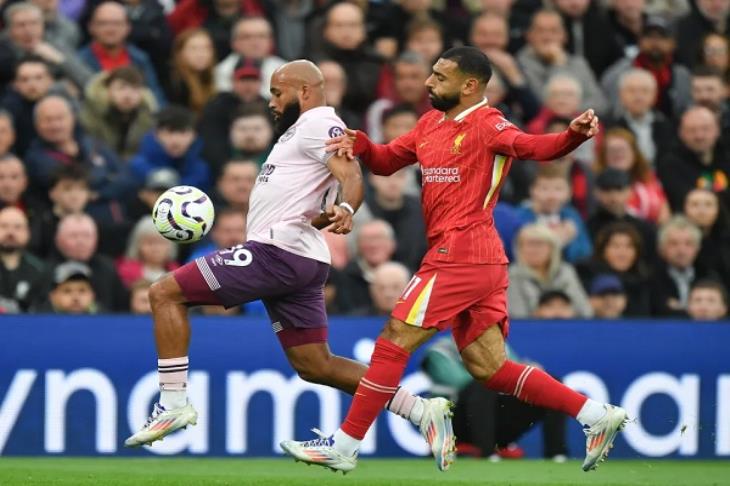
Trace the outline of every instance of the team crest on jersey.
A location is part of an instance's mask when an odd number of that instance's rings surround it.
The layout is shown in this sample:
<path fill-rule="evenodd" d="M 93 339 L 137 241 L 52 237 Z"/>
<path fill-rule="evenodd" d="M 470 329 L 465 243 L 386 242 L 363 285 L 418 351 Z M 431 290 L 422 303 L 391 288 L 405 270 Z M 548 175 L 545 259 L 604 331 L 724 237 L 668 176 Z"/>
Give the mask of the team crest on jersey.
<path fill-rule="evenodd" d="M 278 141 L 280 143 L 284 143 L 291 139 L 294 135 L 296 130 L 296 127 L 291 127 L 282 135 L 280 137 Z"/>
<path fill-rule="evenodd" d="M 329 129 L 328 134 L 330 138 L 335 138 L 344 135 L 345 133 L 343 128 L 338 126 L 334 126 Z"/>
<path fill-rule="evenodd" d="M 451 148 L 451 153 L 454 154 L 461 154 L 461 148 L 463 141 L 465 138 L 467 134 L 465 133 L 461 133 L 455 137 L 453 144 Z"/>

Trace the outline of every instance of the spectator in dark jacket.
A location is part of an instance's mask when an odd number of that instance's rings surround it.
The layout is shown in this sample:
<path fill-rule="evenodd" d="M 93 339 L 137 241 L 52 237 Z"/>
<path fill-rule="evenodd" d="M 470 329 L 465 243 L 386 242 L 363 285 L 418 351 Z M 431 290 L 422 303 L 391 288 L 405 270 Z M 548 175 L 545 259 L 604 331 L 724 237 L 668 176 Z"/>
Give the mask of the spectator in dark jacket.
<path fill-rule="evenodd" d="M 131 29 L 128 39 L 130 43 L 147 53 L 155 69 L 159 80 L 163 83 L 166 76 L 173 36 L 165 16 L 164 8 L 158 0 L 124 0 Z"/>
<path fill-rule="evenodd" d="M 0 211 L 0 314 L 9 313 L 17 313 L 27 311 L 33 300 L 37 298 L 41 287 L 44 270 L 43 262 L 27 251 L 30 235 L 28 221 L 25 215 L 19 208 L 7 207 Z"/>
<path fill-rule="evenodd" d="M 79 51 L 79 55 L 83 62 L 95 72 L 106 71 L 123 66 L 134 65 L 143 73 L 146 83 L 155 95 L 158 103 L 163 106 L 166 100 L 153 65 L 146 53 L 128 42 L 131 28 L 127 14 L 123 6 L 116 2 L 108 1 L 97 6 L 89 23 L 89 31 L 93 40 Z"/>
<path fill-rule="evenodd" d="M 697 260 L 699 266 L 705 268 L 713 268 L 721 278 L 726 287 L 730 288 L 730 242 L 730 215 L 727 208 L 721 204 L 717 194 L 707 189 L 694 189 L 687 194 L 684 203 L 684 215 L 702 231 L 702 237 L 701 248 Z"/>
<path fill-rule="evenodd" d="M 140 152 L 130 160 L 130 167 L 135 178 L 140 186 L 144 183 L 148 174 L 155 169 L 164 168 L 173 168 L 179 173 L 181 183 L 185 185 L 193 185 L 206 191 L 210 183 L 210 172 L 207 162 L 200 157 L 202 146 L 202 142 L 197 138 L 195 129 L 194 116 L 190 111 L 184 108 L 172 105 L 158 113 L 155 130 L 148 133 L 143 139 Z"/>
<path fill-rule="evenodd" d="M 707 0 L 696 0 L 694 8 L 685 16 L 677 22 L 677 60 L 689 67 L 694 67 L 703 37 L 709 33 L 717 33 L 727 36 L 730 32 L 730 5 L 727 1 Z"/>

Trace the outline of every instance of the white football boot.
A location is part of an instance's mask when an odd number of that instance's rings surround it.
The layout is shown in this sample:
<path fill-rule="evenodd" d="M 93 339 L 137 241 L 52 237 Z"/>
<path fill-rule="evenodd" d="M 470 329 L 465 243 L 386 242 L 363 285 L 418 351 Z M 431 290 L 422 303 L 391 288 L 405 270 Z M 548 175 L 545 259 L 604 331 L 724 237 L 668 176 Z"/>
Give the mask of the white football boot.
<path fill-rule="evenodd" d="M 298 462 L 300 461 L 310 465 L 313 464 L 328 468 L 334 472 L 341 471 L 346 474 L 357 466 L 357 452 L 352 456 L 348 457 L 336 450 L 332 436 L 327 436 L 315 428 L 311 430 L 320 437 L 307 441 L 299 441 L 287 440 L 280 443 L 281 448 Z"/>
<path fill-rule="evenodd" d="M 609 451 L 613 446 L 614 439 L 620 430 L 622 430 L 628 422 L 627 412 L 622 408 L 607 404 L 605 405 L 606 413 L 601 419 L 590 427 L 585 427 L 584 432 L 586 436 L 586 457 L 581 468 L 585 471 L 595 470 L 601 462 L 605 461 L 608 455 Z"/>
<path fill-rule="evenodd" d="M 429 445 L 437 466 L 440 471 L 446 471 L 454 461 L 456 453 L 456 448 L 455 444 L 456 440 L 453 430 L 452 424 L 453 410 L 453 403 L 444 398 L 431 398 L 423 401 L 424 405 L 424 409 L 419 428 L 422 435 Z"/>
<path fill-rule="evenodd" d="M 148 445 L 157 440 L 161 440 L 166 436 L 179 429 L 185 428 L 189 425 L 196 425 L 197 413 L 189 402 L 183 407 L 167 410 L 159 403 L 155 403 L 152 413 L 142 428 L 137 432 L 125 440 L 124 447 L 138 447 L 142 445 Z"/>

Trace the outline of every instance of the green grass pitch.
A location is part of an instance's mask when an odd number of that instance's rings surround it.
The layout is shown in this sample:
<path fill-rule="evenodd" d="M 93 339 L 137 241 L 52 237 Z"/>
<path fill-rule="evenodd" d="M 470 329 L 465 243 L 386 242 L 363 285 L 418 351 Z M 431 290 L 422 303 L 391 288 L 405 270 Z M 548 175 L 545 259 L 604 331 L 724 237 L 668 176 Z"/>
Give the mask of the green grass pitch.
<path fill-rule="evenodd" d="M 561 465 L 543 461 L 503 461 L 499 463 L 461 459 L 446 473 L 439 473 L 432 462 L 427 460 L 388 460 L 362 459 L 356 470 L 344 477 L 314 466 L 309 467 L 282 459 L 147 458 L 140 459 L 118 458 L 0 458 L 0 486 L 48 485 L 152 485 L 156 486 L 203 485 L 259 485 L 263 486 L 288 485 L 326 486 L 330 485 L 347 486 L 456 485 L 477 484 L 487 486 L 571 486 L 575 485 L 628 486 L 730 486 L 730 461 L 652 461 L 648 460 L 608 461 L 596 471 L 584 474 L 575 460 Z"/>

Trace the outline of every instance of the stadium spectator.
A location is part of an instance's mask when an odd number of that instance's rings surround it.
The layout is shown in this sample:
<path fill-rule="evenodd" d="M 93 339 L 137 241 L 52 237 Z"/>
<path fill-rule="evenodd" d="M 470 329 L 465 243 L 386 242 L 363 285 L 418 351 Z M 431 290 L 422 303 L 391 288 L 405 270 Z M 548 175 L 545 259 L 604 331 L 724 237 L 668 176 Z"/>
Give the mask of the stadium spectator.
<path fill-rule="evenodd" d="M 52 67 L 59 76 L 72 82 L 77 88 L 82 89 L 91 77 L 92 73 L 76 55 L 50 43 L 44 40 L 43 12 L 34 4 L 26 2 L 17 2 L 7 7 L 4 13 L 5 35 L 0 42 L 0 88 L 5 86 L 13 77 L 16 63 L 22 58 L 29 55 L 33 55 L 41 58 Z"/>
<path fill-rule="evenodd" d="M 716 33 L 711 33 L 704 37 L 702 45 L 702 49 L 700 55 L 699 65 L 713 69 L 723 74 L 727 80 L 730 73 L 730 38 Z"/>
<path fill-rule="evenodd" d="M 657 17 L 649 17 L 645 22 L 639 42 L 639 52 L 635 58 L 623 58 L 619 60 L 606 71 L 601 79 L 601 85 L 609 100 L 618 100 L 619 82 L 623 74 L 633 68 L 640 68 L 649 71 L 657 81 L 657 94 L 653 106 L 670 119 L 678 116 L 684 111 L 691 101 L 690 90 L 690 73 L 686 67 L 676 62 L 673 56 L 676 45 L 668 24 L 664 19 Z"/>
<path fill-rule="evenodd" d="M 654 248 L 656 236 L 653 224 L 633 216 L 631 212 L 631 201 L 633 188 L 629 174 L 623 170 L 612 168 L 606 168 L 596 177 L 595 196 L 598 204 L 596 209 L 586 223 L 591 239 L 595 241 L 597 236 L 604 227 L 616 222 L 623 222 L 632 226 L 640 233 L 644 246 L 648 250 L 647 260 L 651 260 L 648 255 L 652 255 L 650 250 Z M 669 214 L 667 210 L 667 219 Z"/>
<path fill-rule="evenodd" d="M 233 159 L 225 163 L 217 182 L 216 201 L 220 206 L 233 208 L 245 215 L 248 213 L 249 203 L 250 198 L 259 170 L 259 166 L 256 161 L 241 159 Z"/>
<path fill-rule="evenodd" d="M 644 257 L 644 243 L 640 234 L 633 226 L 625 222 L 621 221 L 610 224 L 602 229 L 598 234 L 595 241 L 595 249 L 592 258 L 579 263 L 576 267 L 585 288 L 590 290 L 590 284 L 596 276 L 604 274 L 613 274 L 619 277 L 628 297 L 628 301 L 624 315 L 630 317 L 636 317 L 649 316 L 651 311 L 650 300 L 650 293 L 654 289 L 648 285 L 650 275 Z"/>
<path fill-rule="evenodd" d="M 30 240 L 30 232 L 28 220 L 23 211 L 15 207 L 6 207 L 0 210 L 0 314 L 11 313 L 18 313 L 27 311 L 33 302 L 38 297 L 44 275 L 44 262 L 26 250 Z"/>
<path fill-rule="evenodd" d="M 411 277 L 411 273 L 403 264 L 395 262 L 386 262 L 376 267 L 372 274 L 372 280 L 369 285 L 370 302 L 369 306 L 352 311 L 351 314 L 356 315 L 381 316 L 386 316 L 390 314 L 395 306 L 398 299 L 403 292 Z"/>
<path fill-rule="evenodd" d="M 158 168 L 150 171 L 146 177 L 144 185 L 139 189 L 135 198 L 129 198 L 126 202 L 126 211 L 130 221 L 136 221 L 143 217 L 150 214 L 156 201 L 164 191 L 180 184 L 180 176 L 174 169 L 168 168 Z"/>
<path fill-rule="evenodd" d="M 556 235 L 561 246 L 564 259 L 571 263 L 590 256 L 592 247 L 589 235 L 580 215 L 570 203 L 570 188 L 564 169 L 558 166 L 544 165 L 539 168 L 531 185 L 529 199 L 518 210 L 518 217 L 523 225 L 536 222 L 545 224 Z"/>
<path fill-rule="evenodd" d="M 626 209 L 629 214 L 654 224 L 666 221 L 670 214 L 667 198 L 661 185 L 649 163 L 640 151 L 635 137 L 631 132 L 623 128 L 618 127 L 607 131 L 596 164 L 596 172 L 600 174 L 610 168 L 628 173 L 630 185 L 630 192 Z"/>
<path fill-rule="evenodd" d="M 153 283 L 148 280 L 140 279 L 131 284 L 130 290 L 130 302 L 129 306 L 131 314 L 142 315 L 151 315 L 151 307 L 149 297 L 149 289 Z"/>
<path fill-rule="evenodd" d="M 0 100 L 0 105 L 12 115 L 12 120 L 16 135 L 13 147 L 13 152 L 22 157 L 25 153 L 32 140 L 37 136 L 34 124 L 34 109 L 37 102 L 52 91 L 54 82 L 49 65 L 39 57 L 27 57 L 19 61 L 15 69 L 14 80 Z"/>
<path fill-rule="evenodd" d="M 679 142 L 673 149 L 657 161 L 657 173 L 666 193 L 672 210 L 676 212 L 681 211 L 686 194 L 695 187 L 707 188 L 720 194 L 722 199 L 727 203 L 730 199 L 727 191 L 730 174 L 730 147 L 722 140 L 718 121 L 714 113 L 704 107 L 691 107 L 682 116 L 679 129 Z"/>
<path fill-rule="evenodd" d="M 88 84 L 85 90 L 85 98 L 79 117 L 81 125 L 89 135 L 99 140 L 111 148 L 125 160 L 136 154 L 146 133 L 154 127 L 154 113 L 157 107 L 153 93 L 144 86 L 144 78 L 135 67 L 125 66 L 107 72 L 101 73 Z"/>
<path fill-rule="evenodd" d="M 547 125 L 553 118 L 561 118 L 569 120 L 573 119 L 580 111 L 582 103 L 582 88 L 577 78 L 568 73 L 561 73 L 553 76 L 548 80 L 542 92 L 543 103 L 543 107 L 527 126 L 527 132 L 539 134 L 547 132 Z"/>
<path fill-rule="evenodd" d="M 418 114 L 414 109 L 408 106 L 398 105 L 387 111 L 383 114 L 382 123 L 382 127 L 383 143 L 388 143 L 394 140 L 399 136 L 408 132 L 414 128 L 418 120 Z"/>
<path fill-rule="evenodd" d="M 619 98 L 618 103 L 615 107 L 618 113 L 606 123 L 609 127 L 620 127 L 631 131 L 636 139 L 636 143 L 641 153 L 646 160 L 653 165 L 659 155 L 670 147 L 676 136 L 674 127 L 671 121 L 662 113 L 653 108 L 657 93 L 657 81 L 646 69 L 632 68 L 624 73 L 619 80 L 618 94 Z"/>
<path fill-rule="evenodd" d="M 334 61 L 323 60 L 317 63 L 324 80 L 325 97 L 328 105 L 334 108 L 337 114 L 345 123 L 348 128 L 359 129 L 363 127 L 363 119 L 362 114 L 343 107 L 342 102 L 347 89 L 347 75 L 341 65 Z"/>
<path fill-rule="evenodd" d="M 28 247 L 31 252 L 37 255 L 41 255 L 39 250 L 44 246 L 42 214 L 45 210 L 45 205 L 38 198 L 34 197 L 27 191 L 29 183 L 25 167 L 20 159 L 11 154 L 0 155 L 0 208 L 9 207 L 17 207 L 26 215 L 30 225 L 31 238 Z"/>
<path fill-rule="evenodd" d="M 638 52 L 638 40 L 642 30 L 647 14 L 645 13 L 646 5 L 646 0 L 613 0 L 610 4 L 608 12 L 608 20 L 612 28 L 614 37 L 617 43 L 621 48 L 625 57 L 634 57 Z"/>
<path fill-rule="evenodd" d="M 55 239 L 57 255 L 49 260 L 52 264 L 69 260 L 82 263 L 88 266 L 91 271 L 90 279 L 99 304 L 109 311 L 118 312 L 126 311 L 128 306 L 128 297 L 125 289 L 115 270 L 113 260 L 97 253 L 98 232 L 97 227 L 92 218 L 84 214 L 73 214 L 63 217 L 59 223 Z"/>
<path fill-rule="evenodd" d="M 726 133 L 730 128 L 730 99 L 729 101 L 724 75 L 715 69 L 703 66 L 699 66 L 692 72 L 692 100 L 693 104 L 703 106 L 711 110 L 717 117 L 720 123 L 721 133 Z"/>
<path fill-rule="evenodd" d="M 44 39 L 51 45 L 68 52 L 72 52 L 76 50 L 80 42 L 81 36 L 79 29 L 76 23 L 67 18 L 59 9 L 60 0 L 31 0 L 31 2 L 40 8 L 43 14 L 44 24 Z"/>
<path fill-rule="evenodd" d="M 702 240 L 697 260 L 698 264 L 704 268 L 713 268 L 721 277 L 726 287 L 730 284 L 730 254 L 727 250 L 730 246 L 730 216 L 726 207 L 720 204 L 718 196 L 710 190 L 697 188 L 690 191 L 687 195 L 684 202 L 684 214 L 688 220 L 698 227 L 702 233 Z"/>
<path fill-rule="evenodd" d="M 427 91 L 424 85 L 425 81 L 429 74 L 430 68 L 419 54 L 411 52 L 405 52 L 398 57 L 393 64 L 392 71 L 392 85 L 384 89 L 389 92 L 387 96 L 374 101 L 369 107 L 366 113 L 366 124 L 369 137 L 378 143 L 382 141 L 381 123 L 384 112 L 401 103 L 410 106 L 420 115 L 431 109 Z"/>
<path fill-rule="evenodd" d="M 480 0 L 477 11 L 479 13 L 488 13 L 497 15 L 507 19 L 508 23 L 509 42 L 507 50 L 513 54 L 517 52 L 524 46 L 526 33 L 529 28 L 532 19 L 535 13 L 543 7 L 543 2 L 539 0 Z"/>
<path fill-rule="evenodd" d="M 605 113 L 608 105 L 605 97 L 600 88 L 592 71 L 583 57 L 572 55 L 565 50 L 566 34 L 560 15 L 555 11 L 541 10 L 534 15 L 529 29 L 527 33 L 527 46 L 523 47 L 517 55 L 517 59 L 533 92 L 537 94 L 542 94 L 545 83 L 555 74 L 567 72 L 577 78 L 580 82 L 583 94 L 583 101 L 580 110 L 591 108 L 599 113 Z"/>
<path fill-rule="evenodd" d="M 175 104 L 184 106 L 199 114 L 209 101 L 215 95 L 216 89 L 213 70 L 216 62 L 215 53 L 211 37 L 204 29 L 192 29 L 180 33 L 175 39 L 173 44 L 171 69 L 166 94 L 169 101 Z"/>
<path fill-rule="evenodd" d="M 658 236 L 658 252 L 660 258 L 655 267 L 650 283 L 651 293 L 652 315 L 656 317 L 677 316 L 685 315 L 690 288 L 694 282 L 701 279 L 715 276 L 711 270 L 698 265 L 696 260 L 700 250 L 702 234 L 699 228 L 682 216 L 675 216 L 660 228 Z"/>
<path fill-rule="evenodd" d="M 201 158 L 202 142 L 196 135 L 194 114 L 185 108 L 172 105 L 158 113 L 154 131 L 147 132 L 142 141 L 139 153 L 130 160 L 129 165 L 132 173 L 140 186 L 152 170 L 162 168 L 171 168 L 178 172 L 181 184 L 196 186 L 205 191 L 209 187 L 211 178 L 208 164 Z"/>
<path fill-rule="evenodd" d="M 79 51 L 79 55 L 83 62 L 94 72 L 105 71 L 124 66 L 132 65 L 138 68 L 143 74 L 146 83 L 153 93 L 159 105 L 164 105 L 166 98 L 160 85 L 157 75 L 148 55 L 143 51 L 128 42 L 131 27 L 127 12 L 121 4 L 111 1 L 105 1 L 95 8 L 88 26 L 92 41 Z"/>
<path fill-rule="evenodd" d="M 728 300 L 727 291 L 721 283 L 713 280 L 702 280 L 697 282 L 693 285 L 688 299 L 687 312 L 690 318 L 699 321 L 715 321 L 725 319 L 728 314 Z"/>
<path fill-rule="evenodd" d="M 589 291 L 589 298 L 594 317 L 598 319 L 617 319 L 622 318 L 628 303 L 628 299 L 621 280 L 615 275 L 611 274 L 604 274 L 595 276 L 590 284 Z"/>
<path fill-rule="evenodd" d="M 229 208 L 222 208 L 217 212 L 214 224 L 210 232 L 210 237 L 198 244 L 187 261 L 192 261 L 207 254 L 221 249 L 230 248 L 246 241 L 246 214 L 237 209 Z"/>
<path fill-rule="evenodd" d="M 554 289 L 543 292 L 540 296 L 537 307 L 531 317 L 534 319 L 575 319 L 575 310 L 569 296 L 561 290 Z"/>
<path fill-rule="evenodd" d="M 692 68 L 697 59 L 697 54 L 702 46 L 701 42 L 705 35 L 711 33 L 726 35 L 730 34 L 730 3 L 726 0 L 695 0 L 695 8 L 677 22 L 676 35 L 678 48 L 676 53 L 677 61 Z"/>
<path fill-rule="evenodd" d="M 56 314 L 94 314 L 106 310 L 97 303 L 95 287 L 92 280 L 93 276 L 90 268 L 85 264 L 73 261 L 69 261 L 58 265 L 54 268 L 52 287 L 48 295 L 49 302 L 39 310 L 45 312 L 52 312 Z"/>
<path fill-rule="evenodd" d="M 387 222 L 395 230 L 396 250 L 391 259 L 406 265 L 412 272 L 417 269 L 427 249 L 425 234 L 425 225 L 420 205 L 420 197 L 406 193 L 406 187 L 412 176 L 412 169 L 408 167 L 398 171 L 387 177 L 370 174 L 367 179 L 373 190 L 367 192 L 365 200 L 373 217 Z"/>
<path fill-rule="evenodd" d="M 372 281 L 374 270 L 380 265 L 391 260 L 396 248 L 396 241 L 393 229 L 386 221 L 374 219 L 361 225 L 356 234 L 357 249 L 354 258 L 337 275 L 336 280 L 338 284 L 337 301 L 337 308 L 346 313 L 350 313 L 358 309 L 369 307 L 371 303 L 369 291 L 369 286 Z"/>
<path fill-rule="evenodd" d="M 509 396 L 491 391 L 472 377 L 464 367 L 458 350 L 451 336 L 437 338 L 426 349 L 421 367 L 431 381 L 431 395 L 447 397 L 456 404 L 454 412 L 454 431 L 459 440 L 457 449 L 460 454 L 478 457 L 488 457 L 492 460 L 523 457 L 516 451 L 524 452 L 513 444 L 537 423 L 542 422 L 543 456 L 558 462 L 565 462 L 567 451 L 565 437 L 565 415 L 527 404 Z M 505 350 L 509 359 L 528 364 L 516 354 L 508 344 Z M 540 367 L 538 363 L 528 363 Z"/>
<path fill-rule="evenodd" d="M 567 45 L 567 50 L 575 55 L 584 57 L 597 77 L 600 77 L 607 68 L 623 56 L 623 51 L 616 39 L 616 35 L 601 5 L 591 0 L 554 0 L 555 7 L 562 16 L 568 38 Z"/>
<path fill-rule="evenodd" d="M 231 151 L 230 156 L 234 158 L 243 158 L 257 161 L 260 165 L 264 163 L 271 149 L 274 135 L 273 129 L 269 116 L 258 110 L 243 109 L 234 116 L 231 124 L 229 136 Z"/>
<path fill-rule="evenodd" d="M 125 7 L 131 28 L 128 38 L 128 42 L 145 52 L 149 57 L 161 84 L 165 82 L 168 71 L 173 35 L 166 18 L 163 2 L 156 0 L 122 0 Z"/>
<path fill-rule="evenodd" d="M 261 86 L 259 95 L 268 100 L 271 96 L 269 89 L 271 76 L 276 69 L 284 64 L 284 60 L 274 54 L 274 42 L 272 26 L 266 17 L 244 17 L 237 20 L 232 30 L 231 43 L 232 52 L 215 67 L 215 83 L 219 92 L 230 91 L 233 87 L 232 79 L 236 64 L 241 60 L 259 65 L 261 72 Z"/>
<path fill-rule="evenodd" d="M 13 123 L 13 117 L 9 112 L 1 108 L 0 109 L 0 157 L 5 156 L 10 154 L 16 140 L 16 132 Z"/>
<path fill-rule="evenodd" d="M 354 111 L 364 112 L 370 103 L 376 98 L 376 90 L 381 73 L 382 65 L 382 59 L 367 45 L 363 10 L 355 4 L 343 2 L 334 4 L 327 12 L 323 32 L 324 44 L 321 52 L 314 55 L 318 59 L 331 59 L 341 64 L 348 76 L 347 90 L 343 102 L 343 106 Z"/>
<path fill-rule="evenodd" d="M 421 56 L 426 62 L 433 63 L 437 61 L 438 57 L 444 50 L 445 41 L 444 36 L 444 32 L 440 24 L 429 18 L 415 18 L 405 26 L 405 34 L 404 51 L 414 52 Z"/>
<path fill-rule="evenodd" d="M 235 117 L 243 111 L 249 112 L 268 113 L 267 102 L 260 96 L 261 82 L 261 70 L 247 61 L 240 61 L 236 65 L 233 75 L 233 91 L 219 93 L 210 100 L 199 117 L 198 128 L 199 133 L 204 143 L 202 157 L 211 164 L 214 176 L 218 174 L 219 168 L 231 156 L 230 135 L 230 128 Z"/>
<path fill-rule="evenodd" d="M 161 277 L 180 266 L 176 261 L 178 248 L 175 243 L 163 237 L 156 228 L 151 216 L 141 218 L 135 225 L 128 240 L 126 255 L 116 262 L 117 273 L 124 284 L 129 288 L 141 278 L 152 282 L 156 281 Z"/>
<path fill-rule="evenodd" d="M 522 227 L 516 237 L 514 250 L 515 260 L 509 267 L 508 309 L 511 318 L 525 318 L 533 314 L 538 305 L 540 295 L 547 290 L 559 289 L 568 295 L 574 307 L 576 317 L 591 317 L 592 311 L 586 294 L 572 265 L 562 261 L 560 243 L 554 233 L 547 226 L 540 224 L 531 224 Z"/>

